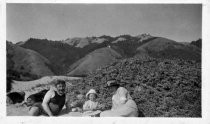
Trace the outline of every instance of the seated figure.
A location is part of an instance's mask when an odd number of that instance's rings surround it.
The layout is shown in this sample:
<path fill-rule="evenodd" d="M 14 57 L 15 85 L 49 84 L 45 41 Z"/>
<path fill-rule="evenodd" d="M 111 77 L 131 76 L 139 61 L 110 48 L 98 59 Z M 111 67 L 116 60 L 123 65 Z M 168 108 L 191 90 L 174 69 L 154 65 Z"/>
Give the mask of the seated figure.
<path fill-rule="evenodd" d="M 67 104 L 69 104 L 68 107 L 69 111 L 74 112 L 82 112 L 83 105 L 85 101 L 85 98 L 83 94 L 79 94 L 75 97 L 77 98 L 72 102 Z"/>
<path fill-rule="evenodd" d="M 57 116 L 61 111 L 65 103 L 65 90 L 66 86 L 65 81 L 60 80 L 56 80 L 54 83 L 54 89 L 50 89 L 44 96 L 44 98 L 42 102 L 39 102 L 35 103 L 30 107 L 29 114 L 33 116 L 45 115 L 50 116 Z"/>
<path fill-rule="evenodd" d="M 100 113 L 100 116 L 103 117 L 138 117 L 138 109 L 136 104 L 135 101 L 133 101 L 128 91 L 124 87 L 120 87 L 120 85 L 114 80 L 112 80 L 110 81 L 107 82 L 108 89 L 109 87 L 112 93 L 113 93 L 112 100 L 112 106 L 111 110 L 104 111 Z"/>
<path fill-rule="evenodd" d="M 96 91 L 94 89 L 90 89 L 90 91 L 86 94 L 86 98 L 90 99 L 84 103 L 83 108 L 83 116 L 95 116 L 99 115 L 100 111 L 101 112 L 100 110 L 102 106 L 103 105 L 101 105 L 96 101 L 97 95 Z"/>

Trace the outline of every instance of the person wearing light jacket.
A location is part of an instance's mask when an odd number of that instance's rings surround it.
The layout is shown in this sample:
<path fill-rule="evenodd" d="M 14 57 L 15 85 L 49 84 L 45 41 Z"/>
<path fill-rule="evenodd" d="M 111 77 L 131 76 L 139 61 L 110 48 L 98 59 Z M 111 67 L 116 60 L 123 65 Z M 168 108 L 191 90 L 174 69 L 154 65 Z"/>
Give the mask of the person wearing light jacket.
<path fill-rule="evenodd" d="M 101 112 L 100 116 L 103 117 L 138 117 L 138 109 L 136 104 L 132 99 L 132 98 L 129 93 L 128 90 L 123 87 L 119 87 L 121 86 L 114 80 L 112 80 L 107 82 L 107 87 L 110 88 L 111 92 L 113 92 L 112 101 L 112 106 L 111 110 L 109 110 Z"/>

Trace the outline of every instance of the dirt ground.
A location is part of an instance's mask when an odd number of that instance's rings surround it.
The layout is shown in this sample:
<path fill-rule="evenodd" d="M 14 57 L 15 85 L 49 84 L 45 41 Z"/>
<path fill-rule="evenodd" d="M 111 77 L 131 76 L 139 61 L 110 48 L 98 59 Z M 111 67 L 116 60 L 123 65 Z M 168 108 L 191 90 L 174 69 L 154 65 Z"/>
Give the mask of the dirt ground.
<path fill-rule="evenodd" d="M 21 106 L 20 104 L 17 104 L 13 105 L 7 105 L 7 109 L 6 107 L 7 111 L 7 116 L 29 116 L 28 111 L 29 108 L 24 106 Z"/>
<path fill-rule="evenodd" d="M 19 104 L 14 104 L 16 105 L 12 104 L 14 105 L 7 105 L 7 116 L 30 116 L 28 113 L 29 107 L 23 106 L 22 106 Z M 72 112 L 68 113 L 65 111 L 65 107 L 61 112 L 59 116 L 64 117 L 70 117 L 68 116 L 77 117 L 82 117 L 82 113 L 78 112 Z"/>

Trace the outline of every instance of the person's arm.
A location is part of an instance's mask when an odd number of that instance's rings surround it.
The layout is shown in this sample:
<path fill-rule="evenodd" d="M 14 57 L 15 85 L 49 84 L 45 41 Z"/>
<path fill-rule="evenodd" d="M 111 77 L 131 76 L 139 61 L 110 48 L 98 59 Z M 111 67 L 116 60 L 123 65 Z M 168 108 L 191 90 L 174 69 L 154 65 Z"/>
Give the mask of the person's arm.
<path fill-rule="evenodd" d="M 49 116 L 53 116 L 52 112 L 51 111 L 48 104 L 51 98 L 55 95 L 53 91 L 51 90 L 49 90 L 46 94 L 43 100 L 42 105 L 44 110 Z"/>
<path fill-rule="evenodd" d="M 87 101 L 86 101 L 83 106 L 83 111 L 87 111 L 88 108 Z"/>
<path fill-rule="evenodd" d="M 115 110 L 118 106 L 117 102 L 115 101 L 117 101 L 116 96 L 117 95 L 113 95 L 112 98 L 112 105 L 111 110 Z"/>
<path fill-rule="evenodd" d="M 105 106 L 105 105 L 98 102 L 97 101 L 97 105 L 95 110 L 104 110 Z"/>
<path fill-rule="evenodd" d="M 121 87 L 118 89 L 119 101 L 119 103 L 124 104 L 127 102 L 127 96 L 128 92 L 125 88 Z"/>
<path fill-rule="evenodd" d="M 71 109 L 70 102 L 68 99 L 65 103 L 66 110 L 69 111 Z"/>
<path fill-rule="evenodd" d="M 114 108 L 114 104 L 112 100 L 112 105 L 111 110 L 114 110 L 115 106 Z"/>

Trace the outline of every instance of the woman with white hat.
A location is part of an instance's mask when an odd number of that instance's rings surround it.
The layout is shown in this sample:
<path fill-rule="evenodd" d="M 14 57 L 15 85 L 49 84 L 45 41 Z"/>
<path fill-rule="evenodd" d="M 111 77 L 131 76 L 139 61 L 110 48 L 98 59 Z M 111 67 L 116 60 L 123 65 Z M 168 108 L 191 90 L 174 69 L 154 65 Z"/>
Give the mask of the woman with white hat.
<path fill-rule="evenodd" d="M 138 117 L 138 109 L 136 104 L 132 99 L 128 91 L 128 90 L 123 87 L 120 87 L 120 84 L 115 80 L 111 80 L 107 82 L 107 86 L 113 94 L 112 99 L 112 106 L 111 110 L 109 110 L 101 112 L 100 116 L 103 117 L 134 117 Z"/>

